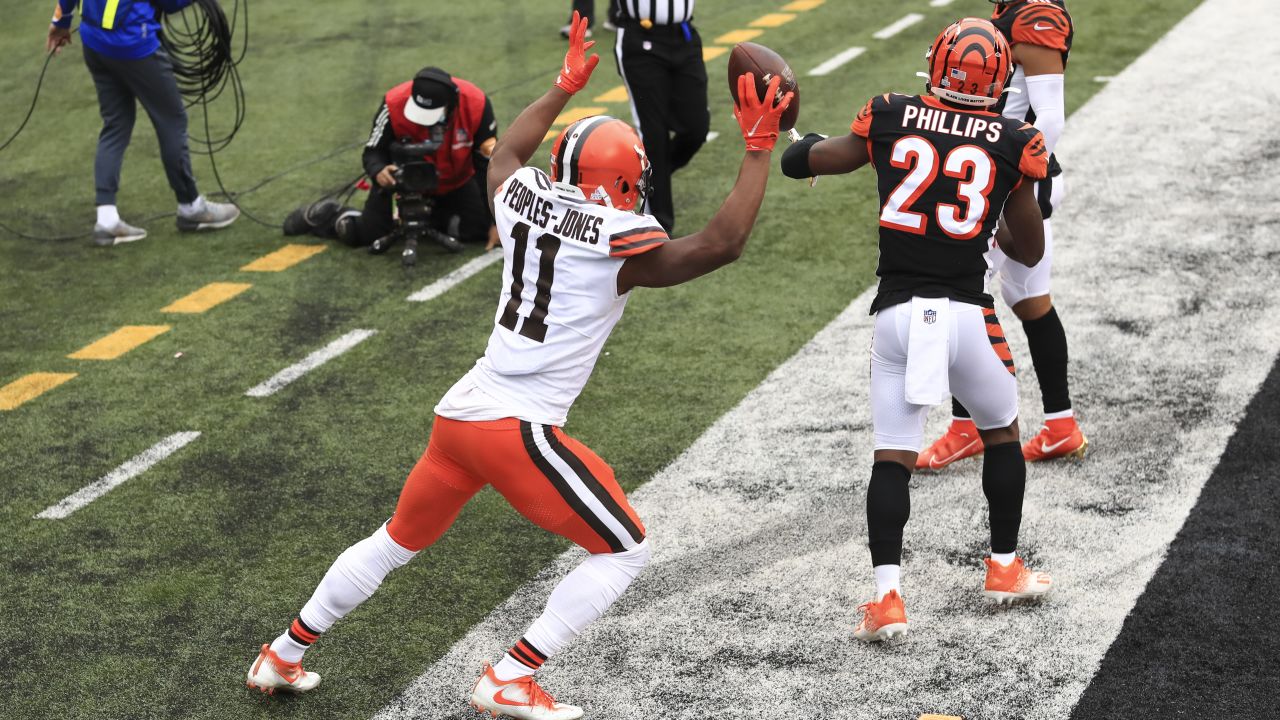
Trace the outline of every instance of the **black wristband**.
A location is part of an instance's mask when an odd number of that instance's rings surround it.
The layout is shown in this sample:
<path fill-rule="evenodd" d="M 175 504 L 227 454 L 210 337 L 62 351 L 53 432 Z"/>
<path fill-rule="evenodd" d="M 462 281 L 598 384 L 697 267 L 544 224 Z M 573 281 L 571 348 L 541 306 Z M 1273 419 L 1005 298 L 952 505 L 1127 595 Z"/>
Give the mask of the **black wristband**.
<path fill-rule="evenodd" d="M 795 179 L 805 179 L 813 176 L 809 163 L 809 154 L 813 145 L 825 138 L 821 135 L 816 133 L 808 133 L 800 141 L 793 143 L 784 151 L 781 161 L 781 169 L 786 176 Z"/>

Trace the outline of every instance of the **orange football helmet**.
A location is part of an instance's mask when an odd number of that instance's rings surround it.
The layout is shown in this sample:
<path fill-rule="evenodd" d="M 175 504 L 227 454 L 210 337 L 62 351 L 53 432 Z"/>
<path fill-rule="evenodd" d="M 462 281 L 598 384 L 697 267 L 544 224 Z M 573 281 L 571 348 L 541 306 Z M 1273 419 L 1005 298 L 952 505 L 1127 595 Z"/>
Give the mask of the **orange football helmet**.
<path fill-rule="evenodd" d="M 551 149 L 550 174 L 555 182 L 576 187 L 590 201 L 629 211 L 641 210 L 648 188 L 651 169 L 640 136 L 632 126 L 625 122 L 609 116 L 591 116 L 575 122 L 564 129 L 556 139 Z"/>
<path fill-rule="evenodd" d="M 919 74 L 928 79 L 927 88 L 929 92 L 948 101 L 963 105 L 988 106 L 996 104 L 1003 93 L 1011 72 L 1012 52 L 1006 40 L 989 20 L 969 17 L 955 22 L 940 33 L 925 56 L 930 65 L 928 74 Z"/>

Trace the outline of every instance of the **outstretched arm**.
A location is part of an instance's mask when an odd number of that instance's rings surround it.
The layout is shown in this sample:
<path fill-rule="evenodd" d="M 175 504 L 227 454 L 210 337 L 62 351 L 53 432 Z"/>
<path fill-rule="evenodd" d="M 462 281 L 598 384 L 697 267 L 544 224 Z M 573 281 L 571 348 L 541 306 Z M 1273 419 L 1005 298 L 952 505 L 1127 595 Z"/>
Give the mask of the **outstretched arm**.
<path fill-rule="evenodd" d="M 665 287 L 679 284 L 708 273 L 737 259 L 742 253 L 755 221 L 765 192 L 772 150 L 777 139 L 781 115 L 791 102 L 792 93 L 788 93 L 779 103 L 772 104 L 782 79 L 775 76 L 768 86 L 763 99 L 756 97 L 754 75 L 748 73 L 738 78 L 739 100 L 735 113 L 746 141 L 746 151 L 735 185 L 721 207 L 702 231 L 666 243 L 652 251 L 629 258 L 620 269 L 617 282 L 619 295 L 635 287 Z"/>
<path fill-rule="evenodd" d="M 494 148 L 488 171 L 488 193 L 491 210 L 494 195 L 499 187 L 531 158 L 543 141 L 546 134 L 571 97 L 585 86 L 599 61 L 599 55 L 586 56 L 586 52 L 596 43 L 584 41 L 589 22 L 575 11 L 571 26 L 569 48 L 555 86 L 521 112 Z"/>

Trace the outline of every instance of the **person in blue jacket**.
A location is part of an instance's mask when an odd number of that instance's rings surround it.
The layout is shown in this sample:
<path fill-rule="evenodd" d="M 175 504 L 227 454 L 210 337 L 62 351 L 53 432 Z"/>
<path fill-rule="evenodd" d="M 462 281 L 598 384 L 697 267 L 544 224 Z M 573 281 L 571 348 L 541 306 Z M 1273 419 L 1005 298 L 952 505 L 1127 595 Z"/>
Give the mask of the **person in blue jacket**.
<path fill-rule="evenodd" d="M 199 193 L 192 170 L 187 136 L 188 118 L 174 75 L 171 61 L 159 42 L 161 27 L 158 12 L 179 12 L 194 0 L 83 0 L 80 26 L 84 58 L 96 87 L 103 126 L 98 142 L 94 168 L 97 216 L 92 238 L 97 245 L 106 246 L 143 239 L 147 232 L 121 220 L 116 203 L 122 162 L 132 134 L 138 102 L 148 114 L 155 129 L 167 178 L 178 202 L 177 226 L 180 231 L 210 230 L 229 226 L 240 214 L 233 204 L 209 202 Z M 58 0 L 46 42 L 47 51 L 56 53 L 71 43 L 72 14 L 81 0 Z"/>

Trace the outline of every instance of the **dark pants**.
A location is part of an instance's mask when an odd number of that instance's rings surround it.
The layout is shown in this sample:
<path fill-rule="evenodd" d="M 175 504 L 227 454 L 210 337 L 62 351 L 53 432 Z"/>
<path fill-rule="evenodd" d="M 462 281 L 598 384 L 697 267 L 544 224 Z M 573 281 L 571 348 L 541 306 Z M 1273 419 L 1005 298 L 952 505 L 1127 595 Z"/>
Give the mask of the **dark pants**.
<path fill-rule="evenodd" d="M 573 0 L 572 4 L 572 8 L 589 21 L 589 26 L 594 29 L 596 25 L 594 14 L 595 0 Z M 617 0 L 609 0 L 609 13 L 608 17 L 612 21 L 617 19 Z M 572 11 L 569 17 L 572 18 Z"/>
<path fill-rule="evenodd" d="M 463 242 L 486 242 L 492 222 L 488 205 L 480 185 L 482 176 L 478 175 L 461 187 L 436 198 L 431 223 L 434 228 L 442 232 L 448 232 L 452 216 L 458 216 L 457 239 Z M 366 246 L 395 230 L 395 223 L 392 216 L 393 192 L 375 184 L 368 196 L 361 215 L 356 221 L 356 237 L 359 244 Z"/>
<path fill-rule="evenodd" d="M 123 159 L 130 140 L 136 117 L 136 104 L 141 103 L 155 128 L 168 181 L 179 203 L 192 203 L 199 196 L 190 161 L 187 132 L 188 119 L 167 54 L 162 49 L 148 57 L 135 60 L 121 60 L 102 55 L 85 46 L 83 54 L 96 88 L 103 125 L 99 138 L 95 159 L 96 205 L 115 205 Z"/>
<path fill-rule="evenodd" d="M 620 73 L 630 93 L 632 108 L 653 170 L 646 208 L 670 234 L 674 226 L 671 174 L 687 164 L 705 142 L 710 123 L 707 93 L 707 79 L 700 36 L 691 25 L 687 25 L 688 39 L 681 26 L 657 26 L 647 31 L 637 26 L 629 24 L 619 28 L 615 51 Z"/>

